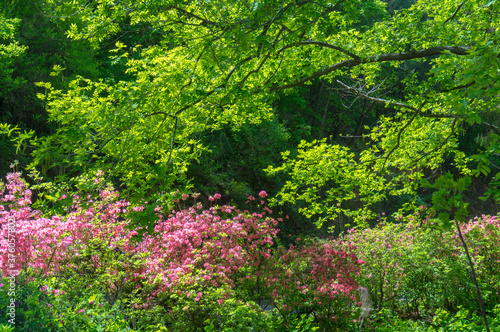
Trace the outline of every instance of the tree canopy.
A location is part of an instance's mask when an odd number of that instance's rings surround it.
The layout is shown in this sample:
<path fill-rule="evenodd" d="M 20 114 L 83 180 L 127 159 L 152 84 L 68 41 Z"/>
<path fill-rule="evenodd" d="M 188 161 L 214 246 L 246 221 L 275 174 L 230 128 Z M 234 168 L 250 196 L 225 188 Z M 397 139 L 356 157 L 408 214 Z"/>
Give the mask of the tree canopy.
<path fill-rule="evenodd" d="M 500 201 L 498 172 L 491 173 L 491 163 L 498 156 L 500 127 L 498 116 L 500 104 L 500 2 L 485 0 L 446 0 L 416 1 L 407 7 L 388 11 L 384 1 L 323 1 L 195 1 L 159 0 L 145 1 L 77 0 L 73 1 L 43 0 L 36 8 L 70 39 L 88 47 L 88 54 L 78 52 L 79 59 L 105 59 L 95 77 L 76 72 L 70 77 L 65 76 L 65 67 L 53 66 L 52 78 L 65 78 L 67 85 L 55 86 L 54 81 L 38 83 L 39 93 L 54 129 L 51 133 L 30 138 L 34 166 L 41 168 L 43 173 L 68 179 L 78 174 L 103 170 L 133 196 L 146 197 L 170 190 L 181 181 L 189 181 L 191 165 L 211 162 L 205 156 L 213 150 L 206 138 L 229 127 L 232 132 L 239 132 L 250 126 L 277 121 L 283 101 L 297 105 L 293 98 L 302 90 L 321 85 L 329 93 L 324 112 L 318 106 L 311 109 L 319 134 L 301 138 L 297 148 L 282 150 L 282 158 L 262 166 L 268 174 L 283 177 L 275 203 L 297 203 L 304 215 L 316 218 L 318 227 L 342 216 L 360 223 L 376 218 L 378 211 L 374 207 L 393 196 L 415 196 L 423 178 L 432 181 L 442 174 L 443 164 L 458 177 L 488 176 L 488 194 Z M 327 112 L 332 92 L 344 118 L 359 119 L 344 141 L 327 128 L 334 125 Z M 478 129 L 478 142 L 473 151 L 459 147 L 460 137 L 473 127 Z M 14 126 L 2 125 L 3 132 L 10 133 L 20 146 L 26 144 L 29 135 L 13 136 Z M 16 21 L 4 18 L 0 32 L 10 38 Z M 19 52 L 23 49 L 14 42 L 1 48 Z M 277 124 L 276 133 L 287 131 L 286 124 Z M 408 208 L 419 204 L 413 197 L 404 205 Z M 9 57 L 2 56 L 0 66 L 9 66 Z M 320 90 L 314 98 L 326 100 L 325 93 Z M 371 117 L 371 123 L 363 124 L 363 117 Z"/>

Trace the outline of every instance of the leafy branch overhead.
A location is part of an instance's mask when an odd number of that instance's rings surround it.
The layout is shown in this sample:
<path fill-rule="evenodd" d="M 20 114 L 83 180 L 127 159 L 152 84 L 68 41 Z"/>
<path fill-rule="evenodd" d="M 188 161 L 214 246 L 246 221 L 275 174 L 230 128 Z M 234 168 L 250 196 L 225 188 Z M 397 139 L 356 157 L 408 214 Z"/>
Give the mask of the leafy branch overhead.
<path fill-rule="evenodd" d="M 38 10 L 58 24 L 67 26 L 67 37 L 88 42 L 96 52 L 111 47 L 110 62 L 123 73 L 98 80 L 79 77 L 72 81 L 67 90 L 59 90 L 49 84 L 43 84 L 46 94 L 39 94 L 46 104 L 50 120 L 59 126 L 54 134 L 32 141 L 34 163 L 48 171 L 52 168 L 84 172 L 102 168 L 140 197 L 171 187 L 175 181 L 186 180 L 187 169 L 209 148 L 202 141 L 203 135 L 230 125 L 235 131 L 247 124 L 257 124 L 276 118 L 275 105 L 283 97 L 318 80 L 345 95 L 384 105 L 388 110 L 363 132 L 363 149 L 354 150 L 337 142 L 322 140 L 301 143 L 297 156 L 286 154 L 282 166 L 271 165 L 267 171 L 274 174 L 285 172 L 289 178 L 278 196 L 280 202 L 308 202 L 304 215 L 319 217 L 318 225 L 343 215 L 361 222 L 376 216 L 373 207 L 391 195 L 415 194 L 420 178 L 430 177 L 445 160 L 450 160 L 462 175 L 471 175 L 474 165 L 468 155 L 457 148 L 457 137 L 467 126 L 482 125 L 488 133 L 498 133 L 500 49 L 499 3 L 482 0 L 417 1 L 408 8 L 389 14 L 383 1 L 245 1 L 229 2 L 224 0 L 189 2 L 175 0 L 139 2 L 130 0 L 66 1 L 47 0 L 40 3 Z M 133 43 L 133 37 L 148 32 L 154 39 L 146 43 Z M 325 126 L 326 112 L 322 117 L 321 132 Z M 420 65 L 419 73 L 407 68 Z M 363 82 L 363 88 L 354 87 L 355 82 Z"/>

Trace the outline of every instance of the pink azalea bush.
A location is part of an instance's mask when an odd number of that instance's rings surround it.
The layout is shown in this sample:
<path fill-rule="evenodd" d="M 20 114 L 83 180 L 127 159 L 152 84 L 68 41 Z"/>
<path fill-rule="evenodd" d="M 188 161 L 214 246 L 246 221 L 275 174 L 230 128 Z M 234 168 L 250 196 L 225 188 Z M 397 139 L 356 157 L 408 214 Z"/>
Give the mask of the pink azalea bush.
<path fill-rule="evenodd" d="M 295 312 L 313 314 L 321 325 L 326 328 L 347 324 L 352 308 L 348 303 L 356 303 L 355 291 L 359 287 L 356 279 L 359 275 L 360 267 L 364 262 L 358 259 L 355 251 L 355 247 L 341 240 L 320 241 L 311 239 L 303 240 L 298 239 L 297 245 L 289 248 L 279 247 L 269 263 L 274 265 L 263 269 L 263 282 L 267 291 L 271 296 L 279 311 L 284 315 Z"/>
<path fill-rule="evenodd" d="M 159 281 L 162 285 L 159 291 L 171 291 L 173 286 L 182 279 L 182 283 L 199 282 L 216 287 L 225 284 L 234 287 L 232 276 L 238 273 L 241 269 L 269 256 L 270 247 L 277 232 L 275 228 L 277 221 L 269 217 L 265 217 L 265 212 L 259 214 L 239 211 L 230 206 L 213 207 L 203 211 L 200 203 L 198 206 L 174 212 L 166 218 L 161 217 L 154 230 L 154 234 L 146 236 L 141 244 L 142 248 L 152 254 L 144 261 L 147 268 L 146 275 L 152 280 Z"/>
<path fill-rule="evenodd" d="M 157 206 L 155 210 L 158 220 L 152 232 L 136 238 L 141 229 L 131 225 L 130 215 L 144 209 L 119 198 L 118 192 L 104 183 L 103 174 L 98 174 L 94 182 L 98 189 L 96 194 L 73 194 L 65 216 L 42 217 L 41 213 L 31 208 L 32 193 L 19 173 L 10 173 L 7 178 L 7 183 L 0 188 L 0 243 L 0 268 L 6 277 L 12 270 L 31 271 L 31 277 L 41 280 L 52 276 L 66 287 L 67 297 L 82 297 L 85 290 L 93 289 L 103 295 L 107 304 L 124 303 L 122 307 L 136 322 L 152 313 L 167 317 L 172 324 L 183 324 L 183 330 L 196 329 L 206 324 L 206 318 L 218 319 L 217 313 L 244 309 L 248 314 L 250 327 L 252 319 L 263 320 L 254 304 L 265 298 L 273 302 L 285 323 L 292 321 L 291 315 L 294 310 L 311 313 L 324 320 L 339 319 L 343 309 L 349 306 L 347 300 L 354 300 L 353 293 L 357 286 L 355 278 L 362 263 L 353 252 L 353 246 L 343 243 L 328 244 L 309 242 L 286 249 L 282 247 L 276 249 L 277 221 L 268 215 L 273 212 L 265 206 L 260 214 L 239 210 L 229 205 L 215 206 L 205 209 L 200 203 L 165 215 L 163 206 Z M 213 204 L 222 197 L 216 193 L 210 200 Z M 84 314 L 85 310 L 75 308 L 72 312 Z M 262 191 L 258 194 L 263 200 L 268 194 Z M 187 201 L 189 195 L 183 194 L 182 201 Z M 72 284 L 79 286 L 69 290 Z"/>

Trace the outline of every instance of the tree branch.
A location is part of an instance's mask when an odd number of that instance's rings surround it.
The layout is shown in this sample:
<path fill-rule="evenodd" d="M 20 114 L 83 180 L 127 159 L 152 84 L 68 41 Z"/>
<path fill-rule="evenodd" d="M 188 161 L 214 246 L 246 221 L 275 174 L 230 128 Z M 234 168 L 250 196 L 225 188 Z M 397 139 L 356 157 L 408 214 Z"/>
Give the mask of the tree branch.
<path fill-rule="evenodd" d="M 476 83 L 476 82 L 474 79 L 473 81 L 467 84 L 465 84 L 451 88 L 440 91 L 443 93 L 450 92 L 456 90 L 464 89 L 470 87 Z"/>
<path fill-rule="evenodd" d="M 261 62 L 256 69 L 253 70 L 247 73 L 247 74 L 242 80 L 239 84 L 239 85 L 243 85 L 244 82 L 248 79 L 250 75 L 256 73 L 261 69 L 265 62 L 269 59 L 270 55 L 270 53 L 268 53 Z"/>
<path fill-rule="evenodd" d="M 327 42 L 322 42 L 310 40 L 305 40 L 307 41 L 302 41 L 297 44 L 293 44 L 285 46 L 281 48 L 276 52 L 279 53 L 289 48 L 294 47 L 300 45 L 316 45 L 333 49 L 341 52 L 345 54 L 354 59 L 356 59 L 360 60 L 360 57 L 340 47 L 326 43 Z"/>
<path fill-rule="evenodd" d="M 387 103 L 392 105 L 401 107 L 406 108 L 417 112 L 420 111 L 416 108 L 410 105 L 398 102 L 383 99 L 369 96 L 354 88 L 346 84 L 339 80 L 336 80 L 336 82 L 349 91 L 350 91 L 357 95 L 372 101 L 382 103 Z"/>
<path fill-rule="evenodd" d="M 421 157 L 414 161 L 411 162 L 415 164 L 416 164 L 421 160 L 426 157 L 430 156 L 432 153 L 436 152 L 446 145 L 449 139 L 455 135 L 455 127 L 457 120 L 458 119 L 454 119 L 451 126 L 451 133 L 445 138 L 441 144 L 428 153 L 425 154 L 421 156 Z"/>
<path fill-rule="evenodd" d="M 170 165 L 171 163 L 171 159 L 173 150 L 173 146 L 176 133 L 177 125 L 178 121 L 178 117 L 176 115 L 175 117 L 175 121 L 172 135 L 170 145 L 170 150 L 169 157 L 167 163 L 167 165 Z"/>
<path fill-rule="evenodd" d="M 450 17 L 446 20 L 443 22 L 443 25 L 447 24 L 447 23 L 455 18 L 457 14 L 463 6 L 467 1 L 468 0 L 464 0 L 457 8 L 454 13 L 453 13 L 451 17 Z"/>
<path fill-rule="evenodd" d="M 185 10 L 185 9 L 174 6 L 168 6 L 166 7 L 160 8 L 160 10 L 167 10 L 165 11 L 171 10 L 175 10 L 187 16 L 188 17 L 196 19 L 202 22 L 202 24 L 209 25 L 213 25 L 217 26 L 217 24 L 215 22 L 211 21 Z"/>
<path fill-rule="evenodd" d="M 374 97 L 369 96 L 354 88 L 347 85 L 341 81 L 337 80 L 338 83 L 348 90 L 362 97 L 376 102 L 389 104 L 392 105 L 397 106 L 411 110 L 415 112 L 420 112 L 420 110 L 410 105 L 399 102 L 392 101 Z M 462 115 L 454 114 L 425 113 L 420 113 L 420 116 L 424 117 L 433 118 L 445 118 L 460 119 L 464 120 L 468 118 Z M 496 132 L 500 133 L 500 127 L 486 122 L 481 122 L 479 125 L 489 128 Z M 447 91 L 446 92 L 457 89 L 465 88 L 474 84 L 474 82 L 462 86 L 458 86 Z"/>
<path fill-rule="evenodd" d="M 397 142 L 396 144 L 389 152 L 384 158 L 384 162 L 380 171 L 381 174 L 384 171 L 386 164 L 391 155 L 393 154 L 396 149 L 400 147 L 401 136 L 406 129 L 414 120 L 420 112 L 420 110 L 417 110 L 412 117 L 399 131 L 397 137 Z"/>
<path fill-rule="evenodd" d="M 469 47 L 465 46 L 441 46 L 439 47 L 434 47 L 417 51 L 413 51 L 398 53 L 389 53 L 362 58 L 345 60 L 337 63 L 324 69 L 320 70 L 309 76 L 301 78 L 293 83 L 273 88 L 271 91 L 278 91 L 296 87 L 314 79 L 331 73 L 344 67 L 349 68 L 357 66 L 361 64 L 394 61 L 401 61 L 428 57 L 442 54 L 444 52 L 449 52 L 458 55 L 467 55 L 468 53 Z"/>

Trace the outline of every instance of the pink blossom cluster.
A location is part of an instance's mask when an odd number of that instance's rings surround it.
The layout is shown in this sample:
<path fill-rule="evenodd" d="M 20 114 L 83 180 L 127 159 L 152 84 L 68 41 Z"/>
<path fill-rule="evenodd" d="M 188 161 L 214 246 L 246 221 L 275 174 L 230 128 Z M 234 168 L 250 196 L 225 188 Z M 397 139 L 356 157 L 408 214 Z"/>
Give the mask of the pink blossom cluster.
<path fill-rule="evenodd" d="M 352 294 L 357 287 L 355 280 L 362 262 L 352 253 L 353 247 L 341 242 L 333 244 L 312 242 L 286 248 L 274 249 L 278 221 L 268 215 L 273 212 L 265 206 L 260 213 L 239 210 L 229 205 L 215 206 L 204 210 L 201 204 L 177 211 L 172 211 L 168 216 L 162 215 L 163 208 L 159 206 L 155 209 L 158 219 L 153 232 L 145 235 L 138 241 L 132 241 L 140 229 L 131 227 L 129 215 L 143 210 L 144 206 L 131 206 L 129 202 L 119 199 L 119 193 L 110 187 L 100 190 L 94 198 L 87 194 L 73 195 L 65 216 L 42 217 L 40 212 L 31 208 L 31 192 L 19 173 L 10 173 L 7 178 L 7 183 L 0 188 L 0 268 L 6 276 L 10 270 L 31 268 L 38 276 L 70 273 L 97 278 L 99 273 L 106 276 L 96 281 L 106 294 L 120 293 L 122 289 L 147 289 L 149 293 L 144 295 L 144 300 L 149 303 L 159 294 L 185 294 L 186 289 L 199 289 L 192 298 L 197 302 L 204 298 L 203 288 L 220 287 L 231 289 L 238 287 L 262 288 L 269 292 L 269 297 L 291 308 L 297 305 L 306 298 L 320 305 L 342 297 L 353 298 Z M 104 181 L 100 173 L 95 182 L 103 185 Z M 264 199 L 268 194 L 262 190 L 258 195 Z M 214 200 L 222 198 L 220 194 L 214 194 Z M 9 248 L 9 240 L 15 244 Z M 225 303 L 222 297 L 217 303 Z M 14 246 L 15 252 L 9 251 Z"/>
<path fill-rule="evenodd" d="M 275 228 L 277 221 L 265 216 L 265 212 L 259 214 L 239 211 L 230 206 L 224 205 L 220 207 L 213 207 L 200 213 L 193 207 L 173 213 L 165 219 L 161 218 L 155 228 L 155 234 L 146 236 L 142 244 L 151 253 L 146 262 L 148 277 L 162 281 L 164 291 L 181 281 L 184 283 L 196 283 L 200 282 L 217 287 L 224 284 L 234 287 L 232 276 L 242 268 L 264 259 L 269 256 L 268 251 L 277 232 Z"/>
<path fill-rule="evenodd" d="M 297 246 L 291 246 L 288 250 L 282 247 L 278 249 L 277 253 L 278 262 L 274 262 L 275 268 L 265 270 L 264 275 L 268 276 L 265 282 L 274 300 L 287 305 L 287 311 L 305 305 L 316 306 L 326 305 L 332 301 L 350 299 L 355 301 L 354 292 L 358 286 L 356 279 L 360 271 L 360 266 L 365 263 L 357 257 L 355 253 L 356 247 L 340 240 L 331 240 L 327 242 L 315 240 L 310 240 Z M 346 308 L 340 306 L 333 311 Z"/>
<path fill-rule="evenodd" d="M 58 273 L 68 262 L 81 254 L 88 245 L 97 241 L 106 245 L 111 248 L 121 247 L 124 251 L 134 248 L 130 243 L 130 238 L 138 233 L 135 231 L 124 230 L 127 222 L 121 219 L 122 215 L 128 211 L 129 202 L 116 200 L 119 194 L 109 189 L 101 191 L 100 196 L 101 200 L 88 209 L 84 209 L 79 206 L 79 198 L 75 196 L 73 209 L 66 217 L 54 216 L 50 218 L 41 217 L 40 212 L 31 209 L 31 192 L 18 173 L 10 173 L 7 177 L 7 185 L 0 190 L 2 205 L 0 205 L 0 244 L 0 268 L 6 276 L 9 270 L 25 270 L 30 267 L 37 273 L 51 274 Z M 99 265 L 99 257 L 92 257 L 93 263 Z"/>

